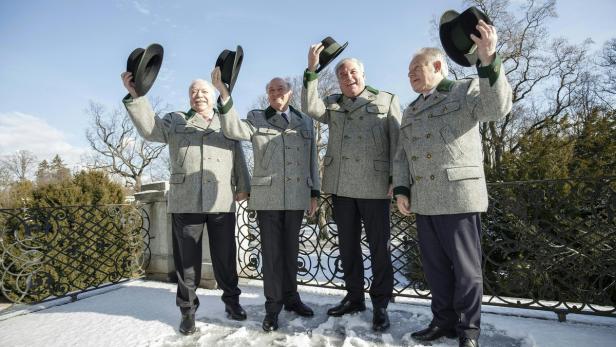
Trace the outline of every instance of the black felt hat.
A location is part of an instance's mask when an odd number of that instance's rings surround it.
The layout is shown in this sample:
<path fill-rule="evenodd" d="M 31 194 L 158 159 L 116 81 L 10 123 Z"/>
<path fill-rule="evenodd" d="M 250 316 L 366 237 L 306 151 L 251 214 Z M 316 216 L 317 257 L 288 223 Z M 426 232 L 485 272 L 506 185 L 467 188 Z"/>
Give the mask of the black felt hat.
<path fill-rule="evenodd" d="M 347 46 L 348 42 L 344 43 L 342 46 L 339 44 L 332 38 L 329 36 L 321 41 L 324 47 L 319 56 L 319 66 L 316 71 L 318 73 L 323 69 L 337 57 Z"/>
<path fill-rule="evenodd" d="M 463 66 L 470 66 L 475 64 L 478 60 L 475 43 L 470 37 L 471 33 L 478 37 L 482 37 L 476 27 L 480 19 L 490 25 L 493 24 L 485 13 L 473 6 L 461 13 L 461 14 L 453 10 L 446 11 L 440 18 L 439 30 L 439 34 L 442 45 L 447 55 L 456 63 Z"/>
<path fill-rule="evenodd" d="M 236 51 L 231 51 L 226 49 L 220 53 L 218 57 L 216 62 L 215 67 L 220 67 L 221 73 L 221 78 L 222 82 L 226 83 L 230 94 L 236 82 L 241 66 L 243 59 L 243 51 L 242 47 L 238 45 Z"/>
<path fill-rule="evenodd" d="M 162 46 L 155 43 L 150 45 L 146 49 L 140 48 L 136 48 L 129 56 L 127 63 L 127 71 L 132 73 L 136 91 L 139 97 L 145 95 L 151 88 L 158 74 L 162 64 L 164 50 Z"/>

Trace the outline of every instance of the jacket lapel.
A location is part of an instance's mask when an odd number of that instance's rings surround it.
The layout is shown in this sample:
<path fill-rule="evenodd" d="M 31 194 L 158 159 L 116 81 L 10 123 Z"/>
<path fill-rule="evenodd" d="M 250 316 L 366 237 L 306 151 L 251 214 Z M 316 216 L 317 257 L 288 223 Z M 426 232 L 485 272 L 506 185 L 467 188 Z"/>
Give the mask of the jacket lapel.
<path fill-rule="evenodd" d="M 343 95 L 341 103 L 339 101 L 340 106 L 345 109 L 349 112 L 352 112 L 365 105 L 376 100 L 376 95 L 370 92 L 365 88 L 360 95 L 356 96 L 355 101 Z"/>
<path fill-rule="evenodd" d="M 216 130 L 220 129 L 220 122 L 218 118 L 218 114 L 215 110 L 212 119 L 210 122 L 206 122 L 202 115 L 195 113 L 187 122 L 188 125 L 196 127 L 201 129 L 208 133 L 212 132 Z"/>
<path fill-rule="evenodd" d="M 287 128 L 287 123 L 282 117 L 280 114 L 277 114 L 276 110 L 269 106 L 265 111 L 266 120 L 272 125 L 278 128 L 283 130 Z"/>
<path fill-rule="evenodd" d="M 289 121 L 289 129 L 295 129 L 303 125 L 303 122 L 300 114 L 294 108 L 290 107 L 289 108 L 289 117 L 288 115 Z"/>
<path fill-rule="evenodd" d="M 412 115 L 416 115 L 427 109 L 432 107 L 438 104 L 447 98 L 451 89 L 453 85 L 453 81 L 443 79 L 439 84 L 435 90 L 425 101 L 421 94 L 408 108 L 408 112 Z"/>

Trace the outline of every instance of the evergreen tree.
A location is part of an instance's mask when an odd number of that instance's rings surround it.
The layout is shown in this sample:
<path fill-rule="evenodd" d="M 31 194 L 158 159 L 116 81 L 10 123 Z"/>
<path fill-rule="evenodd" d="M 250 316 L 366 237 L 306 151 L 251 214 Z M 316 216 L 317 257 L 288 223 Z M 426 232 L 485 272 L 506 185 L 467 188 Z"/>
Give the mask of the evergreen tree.
<path fill-rule="evenodd" d="M 36 181 L 37 185 L 42 185 L 47 184 L 49 183 L 51 179 L 51 175 L 49 163 L 48 164 L 47 160 L 44 160 L 39 163 L 36 173 Z"/>

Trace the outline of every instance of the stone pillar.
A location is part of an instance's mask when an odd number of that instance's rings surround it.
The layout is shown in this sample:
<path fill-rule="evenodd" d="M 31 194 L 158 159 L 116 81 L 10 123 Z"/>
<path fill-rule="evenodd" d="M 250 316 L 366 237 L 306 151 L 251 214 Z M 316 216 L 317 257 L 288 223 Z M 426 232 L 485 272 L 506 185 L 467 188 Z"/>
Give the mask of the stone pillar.
<path fill-rule="evenodd" d="M 151 260 L 149 266 L 146 270 L 146 277 L 150 279 L 169 282 L 177 282 L 173 259 L 172 236 L 172 225 L 171 214 L 167 213 L 166 209 L 167 199 L 167 192 L 169 188 L 168 182 L 164 181 L 160 181 L 142 185 L 142 190 L 135 194 L 135 200 L 143 204 L 143 207 L 149 217 L 149 232 L 152 239 L 150 240 Z M 204 228 L 203 241 L 202 276 L 200 286 L 209 289 L 216 288 L 216 283 L 214 277 L 207 233 L 207 228 Z"/>

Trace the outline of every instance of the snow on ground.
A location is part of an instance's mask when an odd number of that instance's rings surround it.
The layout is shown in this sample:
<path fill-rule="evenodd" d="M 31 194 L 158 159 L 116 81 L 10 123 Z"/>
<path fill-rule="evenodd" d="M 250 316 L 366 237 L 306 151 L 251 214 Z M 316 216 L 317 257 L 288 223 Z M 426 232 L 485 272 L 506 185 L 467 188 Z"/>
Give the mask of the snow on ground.
<path fill-rule="evenodd" d="M 315 317 L 305 318 L 283 311 L 279 318 L 280 330 L 269 334 L 262 331 L 261 324 L 264 314 L 262 288 L 253 284 L 242 284 L 241 302 L 248 314 L 248 321 L 236 322 L 226 318 L 219 290 L 198 289 L 201 305 L 197 313 L 198 332 L 191 336 L 180 335 L 177 331 L 180 315 L 175 303 L 175 285 L 167 283 L 137 280 L 115 286 L 75 302 L 60 301 L 50 304 L 26 307 L 27 314 L 18 307 L 6 312 L 0 312 L 0 346 L 167 346 L 172 347 L 195 346 L 346 346 L 427 346 L 442 347 L 457 346 L 457 340 L 443 338 L 429 344 L 416 342 L 410 336 L 411 332 L 421 329 L 429 323 L 432 314 L 425 300 L 399 298 L 398 303 L 390 304 L 388 312 L 393 326 L 385 334 L 371 332 L 372 313 L 370 307 L 364 312 L 337 318 L 327 316 L 325 310 L 342 299 L 343 291 L 311 287 L 300 287 L 301 298 L 315 310 Z M 557 322 L 554 314 L 540 312 L 535 316 L 544 318 L 526 318 L 513 316 L 524 311 L 484 306 L 480 344 L 484 346 L 513 347 L 616 346 L 616 318 L 585 317 L 569 315 L 566 323 Z"/>

